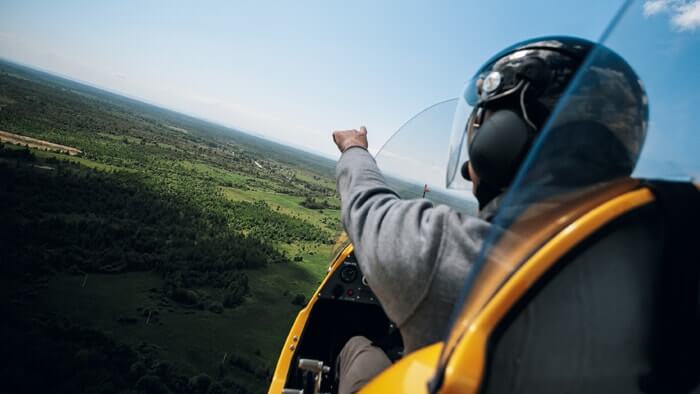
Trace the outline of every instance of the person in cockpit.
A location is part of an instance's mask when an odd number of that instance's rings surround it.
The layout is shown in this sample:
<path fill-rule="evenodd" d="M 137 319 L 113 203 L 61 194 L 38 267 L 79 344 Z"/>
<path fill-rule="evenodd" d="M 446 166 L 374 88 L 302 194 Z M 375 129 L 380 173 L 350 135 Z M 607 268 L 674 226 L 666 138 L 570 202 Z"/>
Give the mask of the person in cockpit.
<path fill-rule="evenodd" d="M 500 52 L 479 69 L 460 96 L 454 120 L 446 179 L 448 188 L 461 177 L 472 182 L 472 190 L 479 204 L 478 217 L 465 215 L 444 205 L 435 205 L 427 199 L 402 200 L 387 184 L 368 150 L 367 129 L 335 131 L 332 138 L 342 153 L 336 168 L 337 186 L 342 202 L 342 222 L 351 241 L 361 269 L 387 315 L 399 327 L 406 354 L 444 339 L 452 311 L 462 287 L 509 186 L 541 131 L 566 126 L 572 135 L 565 146 L 555 148 L 570 151 L 571 162 L 556 162 L 545 168 L 530 172 L 527 182 L 543 183 L 537 193 L 555 193 L 556 185 L 547 185 L 546 179 L 558 169 L 581 164 L 580 178 L 568 181 L 590 183 L 631 175 L 645 138 L 648 114 L 646 94 L 637 76 L 625 60 L 609 49 L 582 39 L 567 37 L 548 37 L 518 43 Z M 392 363 L 384 352 L 365 337 L 353 337 L 342 348 L 335 367 L 340 394 L 355 392 Z M 595 87 L 571 96 L 566 100 L 586 100 L 585 111 L 556 114 L 558 126 L 547 124 L 556 106 L 593 50 L 603 62 L 587 75 L 600 79 L 589 85 Z M 548 154 L 546 148 L 538 154 Z"/>

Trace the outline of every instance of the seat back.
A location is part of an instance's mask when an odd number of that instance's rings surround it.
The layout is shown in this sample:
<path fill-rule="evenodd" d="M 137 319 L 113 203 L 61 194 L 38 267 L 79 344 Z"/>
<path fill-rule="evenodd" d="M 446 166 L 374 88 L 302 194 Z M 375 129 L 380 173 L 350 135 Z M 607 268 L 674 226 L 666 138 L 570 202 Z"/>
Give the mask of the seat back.
<path fill-rule="evenodd" d="M 657 198 L 655 202 L 630 211 L 603 226 L 567 253 L 535 283 L 499 323 L 489 339 L 485 372 L 481 392 L 490 394 L 522 392 L 553 393 L 597 393 L 604 392 L 627 393 L 688 392 L 697 385 L 700 372 L 698 365 L 698 308 L 700 304 L 698 289 L 698 253 L 688 236 L 694 232 L 690 224 L 697 224 L 699 204 L 697 189 L 684 187 L 679 193 L 677 184 L 651 184 Z"/>
<path fill-rule="evenodd" d="M 430 383 L 431 392 L 460 392 L 667 392 L 670 384 L 676 392 L 687 392 L 700 378 L 698 298 L 700 273 L 698 252 L 694 245 L 694 228 L 700 220 L 700 192 L 688 183 L 675 185 L 621 180 L 563 197 L 548 207 L 541 205 L 521 210 L 513 223 L 488 251 L 486 263 L 478 275 L 445 344 L 437 371 Z M 664 190 L 679 189 L 669 194 Z"/>
<path fill-rule="evenodd" d="M 658 219 L 652 209 L 646 207 L 612 222 L 570 252 L 536 284 L 499 325 L 491 338 L 484 393 L 598 393 L 605 392 L 626 393 L 639 392 L 639 379 L 652 368 L 647 350 L 651 341 L 651 331 L 654 279 L 659 273 L 659 263 L 662 253 L 659 243 L 654 241 L 659 237 Z"/>

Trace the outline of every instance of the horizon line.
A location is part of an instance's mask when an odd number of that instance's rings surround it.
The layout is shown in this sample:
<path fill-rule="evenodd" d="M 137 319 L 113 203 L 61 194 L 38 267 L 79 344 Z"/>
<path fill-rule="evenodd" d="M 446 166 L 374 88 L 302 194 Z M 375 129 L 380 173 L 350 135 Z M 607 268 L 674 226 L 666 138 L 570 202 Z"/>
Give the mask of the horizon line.
<path fill-rule="evenodd" d="M 299 145 L 286 142 L 260 132 L 253 131 L 246 128 L 242 128 L 232 124 L 227 124 L 221 121 L 211 119 L 198 115 L 171 108 L 165 105 L 118 90 L 106 87 L 96 84 L 65 74 L 42 67 L 7 58 L 7 57 L 0 55 L 0 61 L 27 68 L 39 72 L 47 74 L 53 77 L 62 79 L 79 84 L 137 102 L 182 115 L 201 121 L 254 137 L 259 138 L 278 144 L 304 151 L 304 152 L 314 154 L 323 158 L 337 161 L 337 157 L 332 157 L 326 153 Z"/>

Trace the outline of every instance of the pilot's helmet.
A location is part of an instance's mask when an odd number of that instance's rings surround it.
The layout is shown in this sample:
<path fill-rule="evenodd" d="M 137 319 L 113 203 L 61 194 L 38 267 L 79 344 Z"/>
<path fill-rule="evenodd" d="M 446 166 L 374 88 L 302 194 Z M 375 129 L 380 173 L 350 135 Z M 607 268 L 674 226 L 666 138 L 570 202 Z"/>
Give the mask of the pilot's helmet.
<path fill-rule="evenodd" d="M 593 175 L 591 180 L 603 177 L 627 176 L 631 174 L 639 156 L 645 138 L 648 118 L 648 105 L 645 90 L 637 75 L 623 58 L 605 46 L 582 39 L 570 37 L 547 37 L 528 40 L 514 45 L 500 52 L 489 60 L 477 71 L 460 96 L 453 122 L 446 178 L 447 188 L 454 187 L 465 179 L 470 180 L 467 165 L 468 160 L 480 180 L 475 195 L 482 207 L 509 186 L 538 135 L 544 129 L 553 131 L 564 127 L 573 135 L 563 139 L 577 152 L 604 147 L 575 165 L 596 166 L 594 156 L 599 157 L 603 165 L 595 171 L 582 171 Z M 556 173 L 556 167 L 568 167 L 557 158 L 558 162 L 548 170 L 550 174 Z"/>

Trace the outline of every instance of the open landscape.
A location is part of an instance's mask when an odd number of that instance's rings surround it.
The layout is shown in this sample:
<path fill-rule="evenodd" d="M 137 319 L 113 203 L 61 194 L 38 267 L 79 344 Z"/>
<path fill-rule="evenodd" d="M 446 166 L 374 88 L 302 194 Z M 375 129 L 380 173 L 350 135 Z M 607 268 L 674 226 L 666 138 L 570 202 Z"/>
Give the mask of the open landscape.
<path fill-rule="evenodd" d="M 113 393 L 256 393 L 265 391 L 279 351 L 292 320 L 324 274 L 342 231 L 331 160 L 220 126 L 11 63 L 0 61 L 0 254 L 0 308 L 4 322 L 0 329 L 3 364 L 0 370 L 0 392 Z"/>

